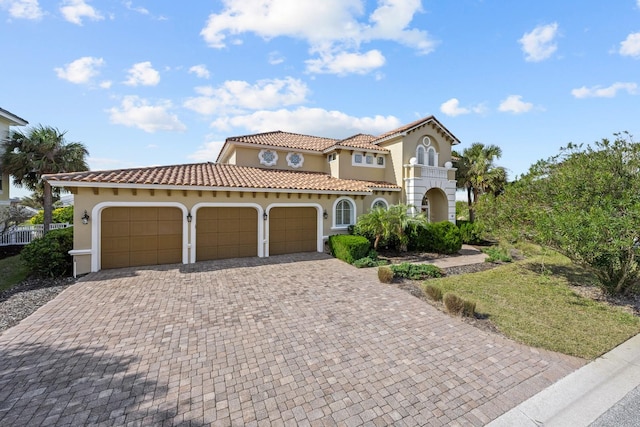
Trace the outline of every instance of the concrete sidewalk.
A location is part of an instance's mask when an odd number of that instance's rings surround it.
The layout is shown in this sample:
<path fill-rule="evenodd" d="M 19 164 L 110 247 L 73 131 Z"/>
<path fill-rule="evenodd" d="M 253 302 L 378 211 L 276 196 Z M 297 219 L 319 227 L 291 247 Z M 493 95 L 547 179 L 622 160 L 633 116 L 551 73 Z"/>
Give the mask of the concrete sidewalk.
<path fill-rule="evenodd" d="M 640 386 L 640 335 L 636 335 L 611 351 L 560 380 L 504 414 L 488 425 L 493 427 L 508 426 L 588 426 L 608 411 L 629 394 Z M 626 414 L 635 418 L 635 423 L 640 419 L 637 414 Z"/>
<path fill-rule="evenodd" d="M 476 264 L 485 262 L 487 255 L 474 247 L 464 244 L 458 254 L 451 256 L 430 260 L 424 263 L 432 264 L 442 268 L 455 267 Z"/>

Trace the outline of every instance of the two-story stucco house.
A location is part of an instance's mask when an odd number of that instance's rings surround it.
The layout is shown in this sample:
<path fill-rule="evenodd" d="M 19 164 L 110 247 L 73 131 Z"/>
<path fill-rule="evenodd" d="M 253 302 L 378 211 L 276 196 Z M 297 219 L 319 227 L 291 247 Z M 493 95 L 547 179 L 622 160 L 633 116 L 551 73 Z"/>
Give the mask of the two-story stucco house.
<path fill-rule="evenodd" d="M 326 238 L 331 234 L 344 233 L 357 217 L 377 206 L 405 203 L 427 212 L 431 221 L 455 221 L 455 171 L 451 163 L 451 146 L 460 143 L 436 118 L 428 117 L 378 136 L 359 134 L 343 140 L 278 131 L 227 138 L 216 162 L 118 170 L 79 172 L 45 176 L 52 185 L 69 189 L 75 196 L 74 256 L 78 274 L 108 268 L 175 263 L 186 263 L 236 257 L 264 256 L 307 251 L 323 251 Z"/>
<path fill-rule="evenodd" d="M 9 136 L 11 126 L 24 126 L 28 124 L 27 121 L 8 111 L 0 108 L 0 141 L 6 140 Z M 5 206 L 10 204 L 10 178 L 8 174 L 2 170 L 0 165 L 0 206 Z"/>

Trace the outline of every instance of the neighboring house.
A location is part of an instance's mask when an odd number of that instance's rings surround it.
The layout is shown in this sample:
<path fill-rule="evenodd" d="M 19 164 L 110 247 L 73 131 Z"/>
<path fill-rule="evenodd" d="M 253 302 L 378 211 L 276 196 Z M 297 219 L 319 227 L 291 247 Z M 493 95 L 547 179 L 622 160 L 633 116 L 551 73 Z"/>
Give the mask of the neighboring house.
<path fill-rule="evenodd" d="M 377 206 L 406 203 L 426 212 L 431 221 L 455 221 L 455 171 L 451 163 L 451 146 L 460 142 L 437 120 L 431 116 L 378 136 L 360 134 L 343 140 L 296 134 L 279 131 L 227 138 L 216 162 L 104 171 L 92 171 L 49 175 L 45 176 L 51 185 L 66 188 L 73 193 L 75 210 L 74 255 L 78 274 L 107 268 L 174 263 L 191 263 L 203 260 L 253 256 L 264 257 L 272 255 L 308 251 L 323 251 L 326 238 L 331 234 L 344 233 L 357 217 Z"/>
<path fill-rule="evenodd" d="M 8 138 L 9 138 L 10 130 L 10 126 L 24 126 L 28 124 L 27 121 L 6 110 L 0 108 L 0 143 Z M 10 176 L 2 170 L 0 165 L 0 206 L 6 206 L 10 204 Z"/>

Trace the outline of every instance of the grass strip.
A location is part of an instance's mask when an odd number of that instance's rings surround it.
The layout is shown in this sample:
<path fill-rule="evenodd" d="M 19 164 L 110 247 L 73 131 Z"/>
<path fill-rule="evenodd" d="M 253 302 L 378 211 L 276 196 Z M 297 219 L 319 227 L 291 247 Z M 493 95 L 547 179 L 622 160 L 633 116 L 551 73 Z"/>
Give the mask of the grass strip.
<path fill-rule="evenodd" d="M 463 298 L 477 301 L 477 313 L 486 314 L 504 335 L 521 343 L 587 359 L 593 359 L 610 350 L 634 335 L 640 332 L 640 318 L 618 308 L 580 296 L 570 288 L 570 284 L 593 286 L 595 282 L 593 276 L 580 267 L 574 265 L 565 257 L 556 253 L 534 256 L 534 257 L 482 272 L 429 280 L 429 284 L 439 286 L 444 293 L 455 292 Z"/>
<path fill-rule="evenodd" d="M 0 260 L 0 291 L 8 289 L 26 279 L 28 274 L 28 268 L 20 261 L 20 255 L 17 255 Z"/>

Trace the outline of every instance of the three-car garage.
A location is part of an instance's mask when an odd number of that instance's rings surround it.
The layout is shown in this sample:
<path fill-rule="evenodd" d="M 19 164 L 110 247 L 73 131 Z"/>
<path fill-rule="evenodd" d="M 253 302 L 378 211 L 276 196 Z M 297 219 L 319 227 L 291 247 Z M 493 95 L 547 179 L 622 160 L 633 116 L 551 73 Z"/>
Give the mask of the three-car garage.
<path fill-rule="evenodd" d="M 272 206 L 264 209 L 258 205 L 230 206 L 213 205 L 195 206 L 191 211 L 175 206 L 107 206 L 99 211 L 100 222 L 99 237 L 100 269 L 105 269 L 168 264 L 185 262 L 184 253 L 190 253 L 190 262 L 234 258 L 276 255 L 301 252 L 313 252 L 322 247 L 322 235 L 318 232 L 320 210 L 315 206 Z M 191 239 L 185 238 L 185 232 L 191 234 Z M 185 245 L 191 249 L 186 251 Z"/>

